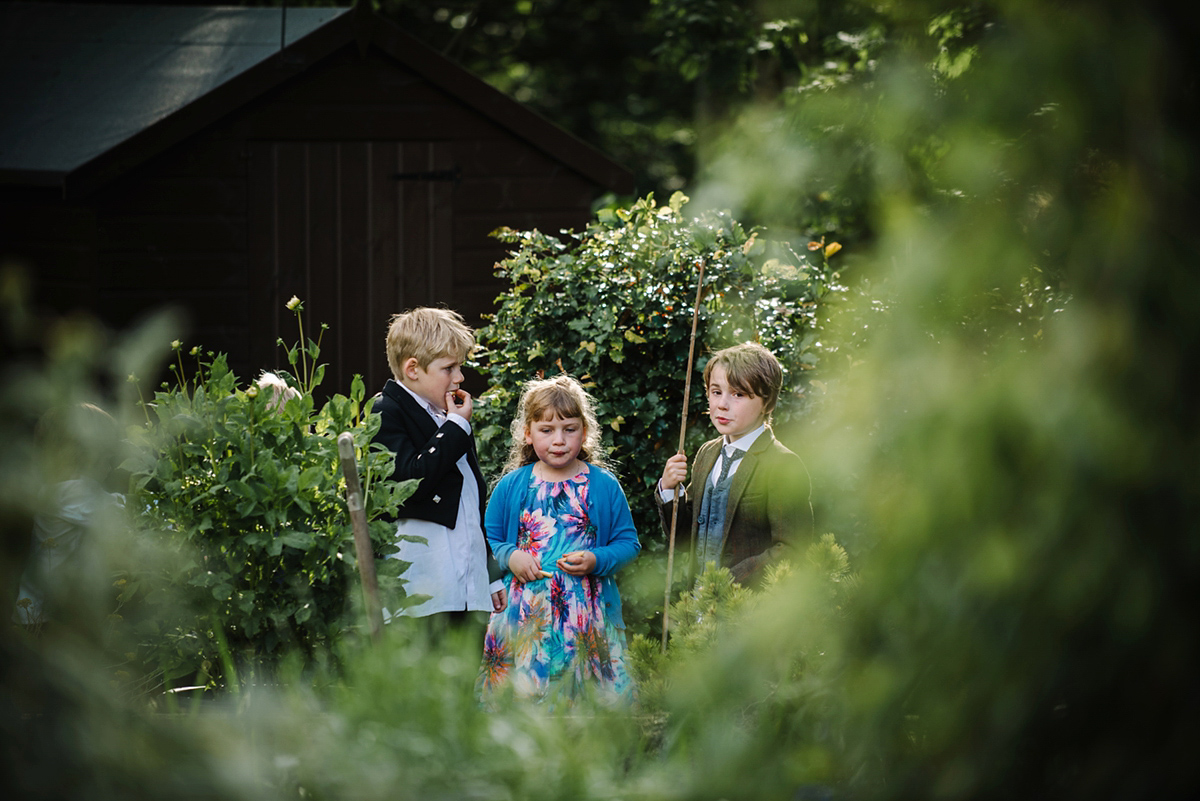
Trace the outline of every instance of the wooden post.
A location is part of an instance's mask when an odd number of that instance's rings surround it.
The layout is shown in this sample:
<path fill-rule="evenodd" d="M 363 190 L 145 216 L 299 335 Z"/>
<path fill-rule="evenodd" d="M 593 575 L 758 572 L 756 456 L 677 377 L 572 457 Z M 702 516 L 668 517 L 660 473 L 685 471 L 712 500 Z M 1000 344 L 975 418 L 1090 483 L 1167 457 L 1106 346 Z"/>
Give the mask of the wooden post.
<path fill-rule="evenodd" d="M 704 262 L 700 259 L 696 298 L 694 307 L 686 371 L 678 449 L 678 453 L 685 453 L 685 447 L 690 387 L 694 358 L 694 352 L 699 308 L 702 292 L 704 272 Z M 666 583 L 664 602 L 661 649 L 666 652 L 669 629 L 669 613 L 673 575 L 674 550 L 679 506 L 681 502 L 685 502 L 684 485 L 680 484 L 676 489 L 675 499 L 672 505 L 672 513 L 670 526 Z"/>
<path fill-rule="evenodd" d="M 346 482 L 346 496 L 352 524 L 359 572 L 362 581 L 371 637 L 375 642 L 380 639 L 383 624 L 382 613 L 374 562 L 374 554 L 369 535 L 369 531 L 355 457 L 353 437 L 348 431 L 340 434 L 337 441 L 340 463 Z"/>

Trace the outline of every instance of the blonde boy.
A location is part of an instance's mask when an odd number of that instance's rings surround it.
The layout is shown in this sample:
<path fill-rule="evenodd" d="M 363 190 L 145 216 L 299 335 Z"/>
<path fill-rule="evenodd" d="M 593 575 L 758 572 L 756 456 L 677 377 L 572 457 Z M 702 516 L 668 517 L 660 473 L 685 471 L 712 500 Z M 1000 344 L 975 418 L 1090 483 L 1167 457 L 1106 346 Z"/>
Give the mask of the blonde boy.
<path fill-rule="evenodd" d="M 417 490 L 403 505 L 397 527 L 399 552 L 393 556 L 411 564 L 404 574 L 408 596 L 427 595 L 427 600 L 400 613 L 411 617 L 436 618 L 439 624 L 465 622 L 472 613 L 504 609 L 505 597 L 498 566 L 491 557 L 481 525 L 486 500 L 484 479 L 480 471 L 470 421 L 473 409 L 473 397 L 461 388 L 463 363 L 475 345 L 473 332 L 456 312 L 441 308 L 418 308 L 393 316 L 389 326 L 386 351 L 393 378 L 387 381 L 372 410 L 381 416 L 381 426 L 374 439 L 396 454 L 394 480 L 421 479 Z"/>
<path fill-rule="evenodd" d="M 690 574 L 693 578 L 708 561 L 729 568 L 737 582 L 756 583 L 765 564 L 781 555 L 801 536 L 811 534 L 811 517 L 807 510 L 807 478 L 799 457 L 775 439 L 769 423 L 782 387 L 782 368 L 773 353 L 756 343 L 748 342 L 718 351 L 709 361 L 703 373 L 711 420 L 720 436 L 703 444 L 695 456 L 692 482 L 681 492 L 685 501 L 679 504 L 677 532 L 690 531 L 691 551 Z M 664 530 L 668 532 L 678 489 L 687 477 L 688 459 L 680 452 L 667 460 L 655 497 Z"/>

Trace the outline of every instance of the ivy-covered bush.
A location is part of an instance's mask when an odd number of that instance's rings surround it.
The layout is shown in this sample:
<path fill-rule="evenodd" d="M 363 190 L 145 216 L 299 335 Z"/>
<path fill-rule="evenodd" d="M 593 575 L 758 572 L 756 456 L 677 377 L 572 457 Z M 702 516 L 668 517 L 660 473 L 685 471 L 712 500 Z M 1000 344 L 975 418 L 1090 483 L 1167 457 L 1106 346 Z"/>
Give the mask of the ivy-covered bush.
<path fill-rule="evenodd" d="M 678 448 L 685 377 L 700 268 L 704 270 L 688 410 L 687 453 L 715 434 L 708 422 L 702 370 L 712 351 L 748 340 L 758 341 L 777 355 L 785 371 L 783 393 L 774 418 L 779 426 L 802 411 L 812 372 L 822 357 L 820 310 L 830 294 L 845 292 L 829 262 L 841 245 L 816 241 L 798 251 L 786 243 L 771 243 L 724 213 L 707 213 L 692 219 L 683 214 L 688 197 L 676 192 L 666 205 L 658 205 L 651 194 L 626 208 L 601 210 L 585 231 L 557 237 L 537 231 L 499 230 L 496 235 L 516 248 L 496 269 L 511 285 L 498 299 L 496 313 L 478 335 L 482 347 L 476 366 L 490 384 L 475 412 L 482 466 L 494 474 L 504 462 L 512 420 L 523 382 L 538 376 L 565 372 L 578 377 L 597 400 L 597 416 L 630 502 L 643 544 L 643 555 L 622 582 L 630 624 L 661 609 L 664 566 L 646 556 L 666 549 L 650 494 L 666 459 Z M 657 571 L 641 588 L 636 576 Z"/>
<path fill-rule="evenodd" d="M 149 671 L 162 671 L 162 682 L 237 688 L 242 669 L 269 670 L 283 656 L 298 649 L 307 661 L 327 658 L 340 635 L 355 627 L 350 616 L 361 596 L 352 529 L 335 439 L 344 431 L 353 435 L 372 541 L 378 555 L 394 551 L 394 528 L 385 521 L 414 489 L 416 482 L 390 481 L 392 455 L 369 447 L 380 418 L 370 415 L 361 379 L 355 375 L 350 396 L 335 395 L 316 411 L 312 394 L 324 371 L 316 341 L 291 348 L 288 358 L 300 377 L 279 373 L 296 392 L 288 399 L 257 383 L 243 389 L 220 353 L 204 359 L 195 347 L 196 366 L 188 375 L 179 341 L 174 342 L 176 385 L 164 385 L 146 405 L 146 425 L 135 433 L 141 447 L 132 464 L 132 491 L 127 505 L 138 525 L 165 547 L 166 560 L 128 577 L 125 596 L 143 600 L 152 613 L 130 623 L 142 627 L 140 659 Z M 395 606 L 403 562 L 377 559 L 381 589 Z M 302 308 L 295 299 L 289 305 L 299 317 Z"/>
<path fill-rule="evenodd" d="M 627 493 L 638 497 L 653 485 L 666 458 L 677 449 L 688 352 L 700 265 L 704 266 L 704 287 L 698 316 L 687 438 L 689 452 L 711 436 L 701 372 L 709 355 L 720 348 L 748 340 L 759 341 L 778 356 L 785 370 L 785 387 L 774 419 L 783 424 L 800 410 L 808 382 L 807 374 L 820 358 L 818 309 L 830 291 L 842 291 L 827 259 L 841 246 L 816 242 L 812 251 L 799 253 L 785 244 L 769 243 L 722 212 L 689 219 L 682 213 L 688 198 L 677 192 L 667 205 L 657 205 L 651 194 L 627 208 L 601 211 L 583 233 L 566 233 L 564 239 L 539 232 L 502 229 L 495 234 L 517 248 L 496 270 L 510 283 L 488 325 L 478 332 L 482 350 L 476 366 L 490 382 L 477 414 L 482 463 L 494 471 L 503 463 L 509 427 L 523 383 L 536 376 L 567 372 L 581 379 L 595 398 L 604 439 L 620 469 Z"/>

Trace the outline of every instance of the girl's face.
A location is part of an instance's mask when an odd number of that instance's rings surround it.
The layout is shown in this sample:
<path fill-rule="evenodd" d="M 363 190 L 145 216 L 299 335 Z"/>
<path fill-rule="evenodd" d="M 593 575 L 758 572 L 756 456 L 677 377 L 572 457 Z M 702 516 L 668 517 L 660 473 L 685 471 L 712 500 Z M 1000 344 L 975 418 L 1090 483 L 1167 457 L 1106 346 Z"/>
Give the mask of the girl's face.
<path fill-rule="evenodd" d="M 527 426 L 525 434 L 525 442 L 532 446 L 538 459 L 553 471 L 566 470 L 574 465 L 583 444 L 585 429 L 582 419 L 577 417 L 563 418 L 550 411 L 546 417 Z"/>

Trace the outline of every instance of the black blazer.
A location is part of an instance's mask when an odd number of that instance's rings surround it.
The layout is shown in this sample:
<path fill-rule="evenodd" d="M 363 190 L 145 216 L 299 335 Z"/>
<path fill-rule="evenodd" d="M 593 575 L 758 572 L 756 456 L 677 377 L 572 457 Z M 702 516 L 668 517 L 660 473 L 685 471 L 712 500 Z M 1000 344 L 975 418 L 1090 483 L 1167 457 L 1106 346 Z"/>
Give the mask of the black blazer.
<path fill-rule="evenodd" d="M 393 379 L 389 379 L 375 401 L 372 412 L 381 415 L 381 425 L 373 440 L 396 454 L 393 480 L 421 479 L 419 487 L 401 508 L 399 517 L 403 519 L 415 518 L 454 528 L 463 486 L 463 475 L 457 467 L 458 460 L 465 454 L 478 486 L 481 522 L 486 508 L 486 487 L 478 462 L 474 439 L 457 424 L 448 420 L 439 428 L 426 410 L 402 387 Z"/>

